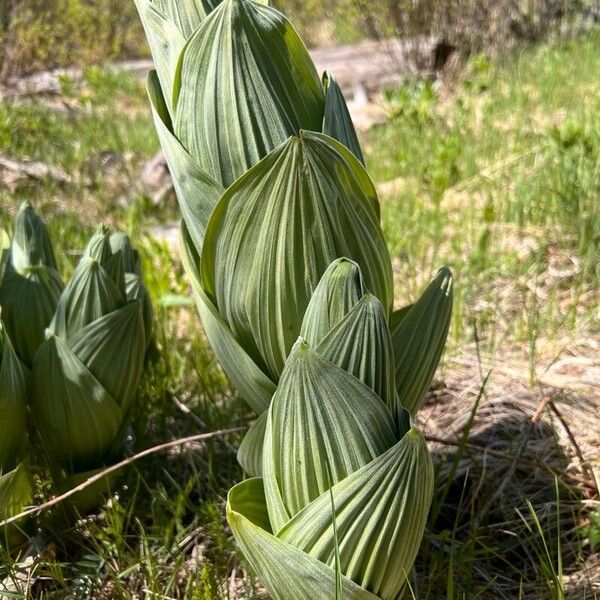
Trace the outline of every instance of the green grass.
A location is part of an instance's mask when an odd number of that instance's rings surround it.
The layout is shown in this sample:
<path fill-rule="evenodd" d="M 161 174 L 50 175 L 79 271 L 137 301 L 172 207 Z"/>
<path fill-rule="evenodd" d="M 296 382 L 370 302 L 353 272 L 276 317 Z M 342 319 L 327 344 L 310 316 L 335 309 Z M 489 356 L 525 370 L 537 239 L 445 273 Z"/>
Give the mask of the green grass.
<path fill-rule="evenodd" d="M 600 36 L 595 33 L 583 38 L 541 46 L 492 64 L 483 56 L 476 57 L 452 91 L 425 83 L 408 84 L 389 93 L 390 119 L 364 136 L 368 167 L 376 183 L 398 180 L 392 191 L 381 195 L 383 223 L 395 269 L 399 305 L 413 299 L 439 265 L 450 264 L 456 277 L 456 305 L 448 354 L 450 358 L 477 339 L 482 353 L 515 355 L 535 380 L 537 365 L 554 358 L 570 340 L 600 336 L 597 307 L 600 255 Z M 178 437 L 247 423 L 252 415 L 227 384 L 203 336 L 180 262 L 163 243 L 151 238 L 150 227 L 178 216 L 173 198 L 155 207 L 138 184 L 139 167 L 159 148 L 142 85 L 132 77 L 95 68 L 88 70 L 83 86 L 64 81 L 65 110 L 38 99 L 0 103 L 0 153 L 16 160 L 32 159 L 59 166 L 74 177 L 72 183 L 20 181 L 14 189 L 0 184 L 0 227 L 8 227 L 21 200 L 32 200 L 48 221 L 64 276 L 69 276 L 89 235 L 99 222 L 127 229 L 142 252 L 146 281 L 155 304 L 157 352 L 142 384 L 129 447 L 132 452 Z M 43 550 L 33 563 L 0 557 L 0 581 L 9 576 L 16 580 L 14 597 L 75 598 L 254 598 L 253 581 L 244 576 L 223 516 L 226 490 L 243 475 L 234 458 L 240 435 L 149 457 L 126 469 L 115 482 L 114 494 L 101 513 L 66 526 L 61 506 L 43 514 L 32 542 Z M 543 599 L 549 574 L 563 572 L 556 555 L 558 524 L 548 514 L 532 532 L 538 543 L 519 565 L 506 566 L 504 552 L 477 531 L 465 533 L 464 522 L 473 516 L 462 489 L 452 490 L 453 512 L 443 523 L 432 521 L 418 564 L 413 594 L 418 599 L 499 597 L 478 567 L 490 564 L 511 572 L 522 568 L 524 585 L 538 585 Z M 549 564 L 540 569 L 534 564 L 541 552 Z M 40 471 L 39 490 L 49 491 Z M 433 511 L 445 513 L 449 500 Z M 112 157 L 111 166 L 103 167 L 107 155 Z"/>

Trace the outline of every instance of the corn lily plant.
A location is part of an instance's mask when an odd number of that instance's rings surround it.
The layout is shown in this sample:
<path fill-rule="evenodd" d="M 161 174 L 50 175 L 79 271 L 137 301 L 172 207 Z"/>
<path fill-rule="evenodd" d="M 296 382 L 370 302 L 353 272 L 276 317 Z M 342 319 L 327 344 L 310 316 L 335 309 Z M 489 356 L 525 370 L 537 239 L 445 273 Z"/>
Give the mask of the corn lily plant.
<path fill-rule="evenodd" d="M 33 365 L 32 411 L 38 436 L 54 470 L 67 476 L 64 486 L 71 485 L 111 461 L 120 450 L 124 433 L 131 411 L 135 390 L 142 372 L 146 343 L 142 303 L 139 299 L 128 300 L 123 247 L 131 245 L 122 239 L 114 253 L 109 232 L 101 227 L 91 239 L 71 279 L 60 296 L 55 314 L 46 333 L 46 339 L 37 352 Z"/>
<path fill-rule="evenodd" d="M 59 275 L 51 242 L 45 224 L 29 203 L 24 203 L 16 216 L 14 234 L 5 260 L 4 273 L 0 287 L 0 306 L 2 310 L 2 317 L 8 333 L 12 339 L 17 355 L 30 367 L 36 352 L 44 338 L 44 331 L 52 319 L 63 285 Z"/>
<path fill-rule="evenodd" d="M 376 191 L 364 167 L 362 153 L 341 91 L 329 73 L 320 78 L 302 41 L 284 16 L 261 1 L 233 0 L 211 3 L 192 0 L 136 0 L 156 65 L 147 84 L 157 131 L 172 175 L 182 215 L 182 254 L 209 342 L 235 387 L 259 416 L 240 446 L 239 461 L 253 477 L 230 491 L 227 516 L 238 543 L 274 598 L 289 600 L 332 597 L 336 589 L 346 598 L 394 599 L 401 592 L 421 539 L 432 491 L 432 465 L 423 439 L 411 423 L 435 372 L 448 332 L 452 300 L 450 273 L 442 269 L 414 304 L 395 311 L 391 262 L 380 225 L 380 211 Z"/>

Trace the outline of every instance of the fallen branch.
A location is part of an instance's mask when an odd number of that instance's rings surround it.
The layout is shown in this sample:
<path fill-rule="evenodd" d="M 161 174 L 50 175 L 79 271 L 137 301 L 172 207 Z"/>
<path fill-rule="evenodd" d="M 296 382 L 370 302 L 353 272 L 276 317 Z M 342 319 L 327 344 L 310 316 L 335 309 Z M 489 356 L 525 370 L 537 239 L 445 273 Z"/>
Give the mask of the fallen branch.
<path fill-rule="evenodd" d="M 37 514 L 47 509 L 57 505 L 109 475 L 145 457 L 171 448 L 188 444 L 194 442 L 216 438 L 238 432 L 244 431 L 248 428 L 243 426 L 185 437 L 148 448 L 111 466 L 106 468 L 92 476 L 77 486 L 58 496 L 42 504 L 33 506 L 18 514 L 1 521 L 0 522 L 0 528 L 26 517 Z"/>

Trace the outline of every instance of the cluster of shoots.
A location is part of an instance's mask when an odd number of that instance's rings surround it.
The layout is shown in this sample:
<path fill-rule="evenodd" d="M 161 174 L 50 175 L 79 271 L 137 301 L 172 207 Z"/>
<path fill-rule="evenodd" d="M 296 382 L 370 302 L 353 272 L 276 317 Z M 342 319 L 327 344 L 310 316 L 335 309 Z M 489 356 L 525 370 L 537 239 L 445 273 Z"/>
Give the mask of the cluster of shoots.
<path fill-rule="evenodd" d="M 27 202 L 16 216 L 12 241 L 4 233 L 0 278 L 0 522 L 17 515 L 32 502 L 31 464 L 32 448 L 39 446 L 58 490 L 71 488 L 119 457 L 152 332 L 152 305 L 140 274 L 140 260 L 127 235 L 100 227 L 90 240 L 66 287 L 59 274 L 51 241 L 44 222 Z M 0 530 L 0 543 L 12 548 L 24 539 L 28 523 L 18 520 Z M 79 498 L 77 510 L 86 511 L 98 501 L 99 486 Z"/>
<path fill-rule="evenodd" d="M 442 353 L 448 331 L 452 302 L 452 277 L 443 268 L 415 302 L 396 311 L 391 261 L 380 224 L 380 207 L 344 97 L 332 74 L 319 75 L 300 37 L 285 16 L 264 2 L 245 0 L 136 0 L 157 69 L 148 77 L 148 90 L 157 131 L 172 174 L 182 216 L 181 237 L 182 254 L 206 334 L 225 372 L 257 417 L 242 443 L 237 458 L 250 477 L 230 490 L 226 515 L 241 552 L 275 600 L 329 598 L 394 600 L 403 592 L 420 544 L 433 492 L 433 470 L 430 455 L 415 420 Z"/>

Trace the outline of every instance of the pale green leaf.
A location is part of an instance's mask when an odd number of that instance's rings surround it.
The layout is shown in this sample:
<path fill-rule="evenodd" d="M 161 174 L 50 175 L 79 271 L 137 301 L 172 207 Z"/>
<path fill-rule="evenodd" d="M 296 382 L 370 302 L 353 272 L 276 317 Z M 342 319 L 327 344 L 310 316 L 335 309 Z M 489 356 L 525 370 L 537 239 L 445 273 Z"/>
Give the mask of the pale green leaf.
<path fill-rule="evenodd" d="M 113 280 L 121 292 L 124 298 L 126 297 L 125 282 L 125 262 L 120 250 L 113 252 L 110 239 L 111 237 L 110 231 L 105 226 L 100 225 L 88 243 L 82 258 L 89 258 L 98 262 Z"/>
<path fill-rule="evenodd" d="M 153 321 L 154 315 L 152 303 L 149 293 L 145 285 L 140 276 L 132 273 L 126 273 L 125 279 L 127 300 L 131 302 L 137 300 L 141 301 L 142 307 L 143 324 L 147 349 L 152 339 L 153 331 Z"/>
<path fill-rule="evenodd" d="M 183 263 L 187 273 L 190 278 L 194 295 L 206 335 L 223 369 L 239 393 L 258 414 L 268 409 L 272 396 L 277 386 L 257 365 L 232 334 L 231 330 L 205 292 L 200 282 L 198 269 L 199 259 L 195 252 L 194 245 L 185 225 L 182 222 L 181 235 L 181 243 Z"/>
<path fill-rule="evenodd" d="M 325 600 L 333 597 L 336 587 L 336 575 L 333 569 L 298 549 L 278 539 L 270 533 L 265 506 L 265 498 L 261 479 L 248 479 L 231 489 L 228 496 L 227 511 L 227 519 L 240 549 L 267 589 L 273 600 Z M 342 600 L 380 600 L 377 596 L 361 588 L 343 575 L 342 580 Z"/>
<path fill-rule="evenodd" d="M 107 271 L 94 259 L 84 257 L 79 263 L 71 280 L 67 285 L 60 297 L 55 315 L 50 326 L 53 333 L 66 339 L 73 335 L 82 328 L 103 316 L 123 306 L 126 300 L 121 290 Z"/>
<path fill-rule="evenodd" d="M 33 503 L 33 493 L 30 474 L 26 464 L 20 464 L 16 469 L 0 476 L 0 521 L 16 516 Z M 24 542 L 27 538 L 28 520 L 24 518 L 0 528 L 0 545 L 9 549 L 14 548 Z"/>
<path fill-rule="evenodd" d="M 20 451 L 26 437 L 26 426 L 27 410 L 30 388 L 30 373 L 16 355 L 10 338 L 0 321 L 0 473 L 6 472 L 14 467 Z"/>
<path fill-rule="evenodd" d="M 379 208 L 372 182 L 356 158 L 341 144 L 322 134 L 303 132 L 300 137 L 293 137 L 269 155 L 226 190 L 214 211 L 207 230 L 202 257 L 202 280 L 205 290 L 212 295 L 221 314 L 242 346 L 276 381 L 289 351 L 297 338 L 308 303 L 323 274 L 335 258 L 348 257 L 359 265 L 367 288 L 377 295 L 388 311 L 393 294 L 391 264 L 379 222 Z"/>
<path fill-rule="evenodd" d="M 331 490 L 334 499 L 337 536 L 342 573 L 383 600 L 395 600 L 403 587 L 417 554 L 424 531 L 433 491 L 433 465 L 423 437 L 417 430 L 413 428 L 396 445 L 364 467 L 337 484 Z M 302 511 L 277 534 L 279 538 L 333 567 L 335 563 L 335 544 L 330 495 L 326 492 Z"/>
<path fill-rule="evenodd" d="M 252 425 L 244 437 L 241 443 L 237 454 L 238 462 L 247 473 L 255 477 L 262 476 L 263 446 L 268 417 L 268 411 L 264 411 Z"/>
<path fill-rule="evenodd" d="M 354 262 L 344 258 L 339 258 L 332 262 L 325 271 L 311 297 L 303 318 L 300 334 L 309 344 L 316 347 L 341 319 L 346 316 L 363 295 L 365 291 L 359 266 Z"/>
<path fill-rule="evenodd" d="M 365 293 L 350 311 L 329 333 L 316 347 L 317 352 L 325 358 L 353 375 L 374 391 L 385 403 L 390 410 L 394 410 L 396 393 L 394 376 L 394 352 L 384 309 L 379 300 L 370 293 Z"/>
<path fill-rule="evenodd" d="M 141 276 L 141 262 L 138 251 L 133 246 L 129 237 L 126 233 L 118 231 L 110 233 L 109 240 L 110 249 L 112 254 L 116 254 L 120 251 L 123 262 L 125 273 Z"/>
<path fill-rule="evenodd" d="M 26 365 L 30 366 L 39 347 L 44 340 L 44 332 L 51 322 L 63 289 L 63 284 L 57 272 L 54 268 L 41 265 L 30 267 L 21 271 L 12 270 L 6 273 L 4 278 L 0 284 L 0 306 L 2 310 L 2 318 L 19 357 Z"/>
<path fill-rule="evenodd" d="M 341 89 L 330 72 L 325 72 L 323 76 L 323 85 L 325 90 L 326 100 L 322 132 L 336 139 L 346 146 L 358 159 L 364 165 L 364 160 L 357 135 Z"/>
<path fill-rule="evenodd" d="M 40 348 L 34 360 L 33 375 L 32 414 L 43 446 L 51 461 L 66 469 L 71 473 L 75 473 L 100 466 L 113 445 L 123 417 L 121 408 L 60 337 L 51 336 Z"/>
<path fill-rule="evenodd" d="M 395 326 L 391 330 L 396 366 L 396 385 L 401 406 L 413 416 L 421 405 L 435 372 L 444 348 L 450 323 L 453 299 L 452 290 L 452 275 L 448 268 L 442 268 L 437 275 L 420 297 L 400 319 L 396 318 Z"/>
<path fill-rule="evenodd" d="M 37 214 L 30 203 L 24 202 L 18 211 L 15 221 L 15 227 L 10 252 L 10 268 L 20 272 L 32 266 L 45 266 L 57 269 L 56 262 L 51 242 L 44 222 Z"/>
<path fill-rule="evenodd" d="M 144 357 L 146 346 L 141 301 L 133 301 L 122 308 L 101 317 L 81 329 L 69 339 L 68 346 L 72 351 L 121 408 L 124 415 L 128 412 L 143 369 Z"/>
<path fill-rule="evenodd" d="M 173 20 L 169 18 L 157 3 L 149 0 L 134 0 L 146 35 L 162 91 L 167 101 L 168 110 L 169 114 L 173 115 L 172 97 L 174 80 L 179 57 L 187 39 Z M 168 4 L 178 6 L 177 0 L 171 0 Z"/>
<path fill-rule="evenodd" d="M 307 50 L 289 21 L 279 11 L 245 0 L 225 0 L 202 24 L 192 36 L 182 53 L 174 86 L 175 110 L 174 131 L 176 136 L 197 162 L 199 168 L 227 187 L 272 150 L 302 129 L 321 131 L 324 109 L 324 95 L 322 85 Z"/>
<path fill-rule="evenodd" d="M 192 158 L 172 133 L 169 115 L 158 82 L 156 72 L 151 71 L 148 77 L 147 84 L 148 93 L 150 98 L 155 125 L 173 180 L 175 189 L 183 220 L 186 224 L 190 237 L 194 244 L 197 253 L 200 254 L 208 221 L 222 193 L 225 189 L 206 173 L 201 170 Z"/>
<path fill-rule="evenodd" d="M 393 445 L 396 440 L 392 414 L 379 397 L 354 376 L 325 360 L 300 339 L 290 354 L 269 411 L 263 454 L 263 472 L 269 511 L 274 532 L 279 530 L 287 521 L 330 487 L 370 462 Z"/>

